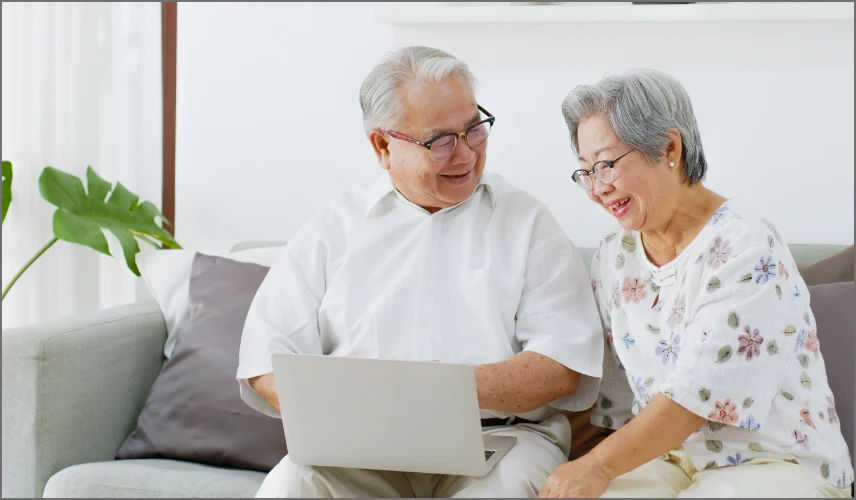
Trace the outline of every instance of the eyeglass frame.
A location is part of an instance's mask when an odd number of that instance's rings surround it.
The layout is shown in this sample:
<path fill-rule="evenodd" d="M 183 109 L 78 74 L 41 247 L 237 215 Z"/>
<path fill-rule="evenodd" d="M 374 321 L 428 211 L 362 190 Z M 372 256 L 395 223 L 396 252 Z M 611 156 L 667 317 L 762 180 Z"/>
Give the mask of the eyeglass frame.
<path fill-rule="evenodd" d="M 635 150 L 635 148 L 633 148 L 613 160 L 602 160 L 594 163 L 591 171 L 589 171 L 582 169 L 575 170 L 572 174 L 572 180 L 578 172 L 581 172 L 589 178 L 593 172 L 602 183 L 609 184 L 615 180 L 614 173 L 615 163 Z M 610 181 L 606 181 L 601 174 L 601 168 L 598 166 L 602 164 L 613 172 L 613 179 Z M 574 180 L 574 182 L 586 191 L 592 191 L 594 188 L 594 181 L 591 182 L 591 187 L 587 188 L 579 183 L 578 181 Z"/>
<path fill-rule="evenodd" d="M 383 131 L 393 137 L 402 140 L 424 147 L 430 151 L 433 143 L 440 139 L 447 137 L 455 137 L 455 146 L 449 156 L 452 155 L 457 147 L 457 143 L 460 138 L 463 138 L 469 146 L 468 137 L 470 130 L 479 125 L 486 123 L 490 123 L 491 130 L 495 122 L 496 117 L 480 105 L 477 105 L 479 111 L 488 116 L 487 118 L 476 123 L 468 127 L 464 132 L 443 134 L 427 141 L 422 141 L 388 130 Z M 445 159 L 435 160 L 431 159 L 435 161 L 441 161 Z"/>

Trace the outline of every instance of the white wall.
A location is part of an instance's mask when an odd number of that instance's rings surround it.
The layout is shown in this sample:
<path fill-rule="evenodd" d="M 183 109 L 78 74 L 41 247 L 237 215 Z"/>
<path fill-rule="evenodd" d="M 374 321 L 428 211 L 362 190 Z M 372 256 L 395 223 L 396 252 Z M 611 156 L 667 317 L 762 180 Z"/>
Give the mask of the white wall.
<path fill-rule="evenodd" d="M 447 50 L 468 62 L 480 81 L 479 101 L 499 118 L 490 141 L 488 167 L 547 202 L 577 245 L 594 246 L 613 221 L 595 208 L 569 178 L 575 164 L 559 104 L 573 86 L 596 81 L 602 74 L 645 65 L 674 74 L 692 96 L 710 166 L 707 186 L 729 197 L 744 200 L 767 215 L 790 243 L 853 243 L 854 119 L 853 21 L 806 22 L 624 23 L 525 25 L 521 24 L 396 27 L 374 23 L 375 4 L 181 4 L 179 14 L 177 181 L 177 235 L 183 246 L 209 251 L 224 250 L 237 241 L 253 239 L 287 239 L 312 212 L 355 182 L 368 183 L 380 171 L 363 133 L 357 96 L 360 82 L 385 51 L 399 45 L 426 44 Z"/>
<path fill-rule="evenodd" d="M 184 247 L 225 251 L 234 242 L 251 239 L 286 239 L 319 207 L 352 184 L 367 181 L 379 170 L 367 140 L 363 137 L 357 93 L 362 79 L 392 42 L 391 28 L 373 25 L 373 9 L 357 4 L 313 4 L 285 3 L 246 4 L 228 3 L 218 4 L 183 3 L 179 6 L 176 189 L 176 236 Z"/>

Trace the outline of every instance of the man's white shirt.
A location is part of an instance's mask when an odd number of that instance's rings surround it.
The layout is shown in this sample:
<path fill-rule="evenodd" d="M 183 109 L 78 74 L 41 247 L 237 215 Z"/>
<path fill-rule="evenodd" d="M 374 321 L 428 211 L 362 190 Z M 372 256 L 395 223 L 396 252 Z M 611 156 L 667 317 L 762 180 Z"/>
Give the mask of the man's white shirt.
<path fill-rule="evenodd" d="M 369 190 L 356 186 L 322 209 L 298 230 L 266 277 L 250 306 L 241 342 L 237 375 L 243 400 L 254 409 L 271 416 L 280 416 L 248 383 L 247 379 L 272 372 L 271 354 L 292 353 L 468 364 L 473 365 L 502 361 L 524 350 L 542 354 L 583 375 L 576 393 L 519 416 L 532 420 L 544 420 L 561 409 L 581 412 L 596 401 L 603 364 L 603 333 L 589 278 L 579 254 L 551 212 L 535 198 L 495 174 L 485 173 L 472 196 L 462 203 L 432 214 L 403 198 L 384 171 Z M 508 413 L 482 410 L 482 417 L 507 417 Z"/>

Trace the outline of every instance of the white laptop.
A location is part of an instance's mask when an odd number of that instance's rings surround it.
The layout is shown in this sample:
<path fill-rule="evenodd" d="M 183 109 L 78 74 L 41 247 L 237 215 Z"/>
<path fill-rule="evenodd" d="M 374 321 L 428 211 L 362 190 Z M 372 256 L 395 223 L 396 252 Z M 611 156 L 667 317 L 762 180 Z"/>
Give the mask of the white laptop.
<path fill-rule="evenodd" d="M 474 476 L 485 476 L 516 443 L 515 437 L 482 435 L 473 366 L 425 362 L 396 361 L 328 356 L 279 354 L 271 356 L 289 457 L 294 464 Z"/>

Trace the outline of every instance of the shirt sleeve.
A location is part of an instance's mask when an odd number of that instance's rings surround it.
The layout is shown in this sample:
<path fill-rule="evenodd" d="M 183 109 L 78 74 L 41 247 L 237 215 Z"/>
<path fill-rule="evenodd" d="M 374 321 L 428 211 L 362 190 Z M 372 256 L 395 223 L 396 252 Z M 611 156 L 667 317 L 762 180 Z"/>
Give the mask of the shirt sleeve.
<path fill-rule="evenodd" d="M 309 232 L 307 223 L 288 244 L 282 256 L 274 263 L 252 301 L 243 330 L 239 353 L 239 362 L 236 377 L 239 383 L 241 397 L 252 408 L 268 416 L 281 417 L 274 408 L 248 384 L 248 379 L 273 372 L 271 355 L 292 353 L 307 354 L 323 354 L 317 324 L 317 313 L 325 288 L 326 248 L 317 236 L 317 232 Z"/>
<path fill-rule="evenodd" d="M 591 268 L 591 283 L 600 317 L 603 324 L 603 335 L 605 347 L 603 354 L 603 377 L 601 381 L 599 391 L 590 420 L 593 425 L 609 429 L 618 429 L 633 417 L 632 411 L 634 396 L 615 349 L 611 327 L 611 307 L 610 298 L 602 282 L 611 283 L 612 279 L 605 270 L 601 268 L 601 262 L 607 260 L 603 254 L 608 249 L 603 240 L 592 259 Z"/>
<path fill-rule="evenodd" d="M 552 215 L 543 218 L 535 223 L 524 279 L 523 288 L 517 312 L 516 337 L 526 351 L 535 352 L 550 358 L 581 375 L 579 387 L 573 394 L 552 401 L 549 405 L 562 410 L 577 411 L 588 409 L 595 400 L 602 372 L 603 336 L 589 281 L 581 256 Z"/>
<path fill-rule="evenodd" d="M 664 363 L 675 362 L 676 366 L 660 387 L 660 391 L 690 411 L 713 422 L 757 430 L 766 425 L 775 398 L 780 397 L 779 391 L 787 361 L 794 354 L 801 311 L 793 303 L 793 288 L 786 289 L 785 280 L 779 280 L 777 268 L 792 260 L 770 244 L 752 244 L 749 236 L 737 234 L 731 238 L 717 237 L 706 255 L 698 295 L 692 300 L 687 299 L 688 320 L 682 336 L 672 333 L 669 344 L 678 347 L 677 354 L 662 351 Z"/>

